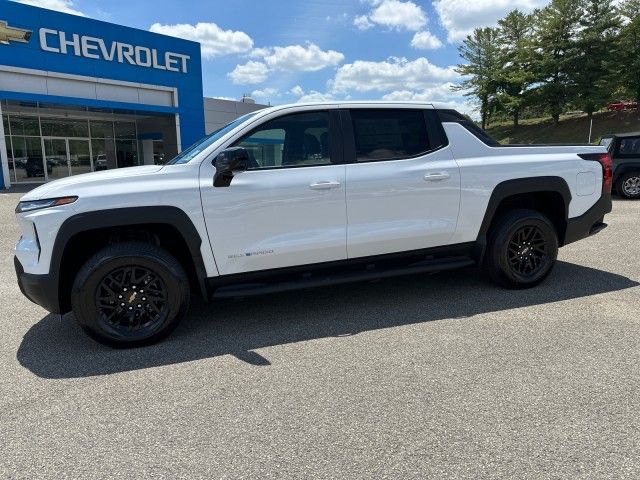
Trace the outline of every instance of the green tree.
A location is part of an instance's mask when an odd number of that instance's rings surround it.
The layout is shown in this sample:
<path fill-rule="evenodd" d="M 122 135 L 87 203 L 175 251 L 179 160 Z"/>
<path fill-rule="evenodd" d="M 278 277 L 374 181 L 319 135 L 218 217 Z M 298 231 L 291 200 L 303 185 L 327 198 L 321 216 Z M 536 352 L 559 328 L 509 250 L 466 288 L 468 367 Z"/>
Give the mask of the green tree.
<path fill-rule="evenodd" d="M 610 100 L 614 82 L 615 68 L 618 60 L 614 54 L 618 33 L 621 23 L 620 18 L 611 0 L 583 0 L 583 15 L 579 22 L 580 28 L 577 36 L 575 62 L 573 70 L 572 79 L 575 88 L 576 104 L 592 118 L 593 113 L 598 110 Z"/>
<path fill-rule="evenodd" d="M 500 104 L 512 118 L 514 128 L 518 126 L 520 115 L 528 99 L 528 88 L 535 79 L 532 70 L 533 54 L 532 45 L 533 37 L 532 17 L 516 9 L 512 11 L 503 19 L 498 22 L 499 26 L 498 38 L 500 50 L 498 78 Z"/>
<path fill-rule="evenodd" d="M 619 34 L 617 48 L 615 54 L 611 57 L 616 63 L 617 69 L 616 74 L 616 78 L 619 85 L 626 94 L 633 96 L 634 100 L 640 101 L 640 0 L 626 0 L 620 6 L 620 11 L 625 20 Z"/>
<path fill-rule="evenodd" d="M 478 28 L 465 39 L 459 49 L 459 54 L 468 63 L 459 65 L 456 71 L 465 78 L 460 84 L 454 87 L 455 90 L 462 91 L 465 96 L 473 96 L 477 98 L 479 103 L 482 128 L 486 128 L 492 112 L 496 107 L 497 93 L 500 65 L 498 39 L 498 28 Z"/>
<path fill-rule="evenodd" d="M 573 89 L 572 80 L 576 63 L 577 48 L 576 41 L 576 36 L 581 16 L 581 0 L 552 0 L 550 4 L 544 8 L 535 12 L 536 24 L 535 41 L 534 46 L 536 55 L 534 71 L 538 85 L 536 89 L 538 98 L 548 109 L 556 125 L 568 102 L 572 99 Z"/>

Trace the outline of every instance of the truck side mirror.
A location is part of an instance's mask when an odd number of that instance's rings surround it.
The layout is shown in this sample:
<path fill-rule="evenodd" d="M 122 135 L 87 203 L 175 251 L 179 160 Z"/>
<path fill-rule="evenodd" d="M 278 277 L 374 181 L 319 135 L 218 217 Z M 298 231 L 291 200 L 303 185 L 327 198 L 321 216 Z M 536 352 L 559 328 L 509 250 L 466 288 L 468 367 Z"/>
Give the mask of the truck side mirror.
<path fill-rule="evenodd" d="M 247 170 L 249 165 L 250 159 L 249 153 L 244 147 L 235 147 L 224 150 L 214 158 L 213 164 L 216 168 L 216 172 L 214 178 L 214 187 L 229 187 L 234 176 L 238 173 Z"/>

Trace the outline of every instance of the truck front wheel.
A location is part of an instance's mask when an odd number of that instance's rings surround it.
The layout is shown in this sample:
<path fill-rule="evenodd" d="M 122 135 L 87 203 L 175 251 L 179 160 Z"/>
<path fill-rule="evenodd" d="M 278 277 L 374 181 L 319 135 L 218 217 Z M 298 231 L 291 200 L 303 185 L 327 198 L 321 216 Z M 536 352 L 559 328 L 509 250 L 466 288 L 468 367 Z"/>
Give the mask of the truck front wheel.
<path fill-rule="evenodd" d="M 500 285 L 510 288 L 529 288 L 541 283 L 551 272 L 556 262 L 558 251 L 558 238 L 555 228 L 548 218 L 536 211 L 523 209 L 508 212 L 498 219 L 490 233 L 485 262 L 485 268 L 490 277 Z"/>
<path fill-rule="evenodd" d="M 100 343 L 119 348 L 135 347 L 155 343 L 168 335 L 177 325 L 187 312 L 190 302 L 189 281 L 183 268 L 177 260 L 162 248 L 146 243 L 128 242 L 110 245 L 98 252 L 85 263 L 75 278 L 71 294 L 72 309 L 78 322 L 85 332 Z"/>

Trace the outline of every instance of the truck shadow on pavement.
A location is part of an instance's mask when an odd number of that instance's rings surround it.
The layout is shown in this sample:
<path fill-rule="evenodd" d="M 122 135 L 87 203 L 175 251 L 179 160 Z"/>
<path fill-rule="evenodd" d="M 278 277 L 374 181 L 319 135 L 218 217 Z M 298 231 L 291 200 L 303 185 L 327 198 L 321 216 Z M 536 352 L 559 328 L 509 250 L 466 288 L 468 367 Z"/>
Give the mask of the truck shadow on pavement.
<path fill-rule="evenodd" d="M 542 307 L 546 304 L 632 288 L 640 284 L 620 275 L 559 261 L 553 276 L 541 286 L 530 290 L 514 291 L 501 289 L 486 281 L 473 269 L 438 274 L 401 277 L 374 282 L 332 287 L 237 300 L 225 300 L 206 305 L 195 299 L 189 315 L 172 335 L 162 343 L 144 348 L 128 350 L 114 350 L 95 343 L 82 332 L 71 315 L 64 316 L 48 315 L 26 333 L 17 353 L 18 362 L 37 376 L 52 379 L 73 378 L 111 374 L 229 355 L 256 366 L 268 366 L 271 362 L 253 350 L 267 347 L 316 339 L 354 335 L 360 332 L 439 320 L 462 320 L 476 315 L 526 307 Z"/>

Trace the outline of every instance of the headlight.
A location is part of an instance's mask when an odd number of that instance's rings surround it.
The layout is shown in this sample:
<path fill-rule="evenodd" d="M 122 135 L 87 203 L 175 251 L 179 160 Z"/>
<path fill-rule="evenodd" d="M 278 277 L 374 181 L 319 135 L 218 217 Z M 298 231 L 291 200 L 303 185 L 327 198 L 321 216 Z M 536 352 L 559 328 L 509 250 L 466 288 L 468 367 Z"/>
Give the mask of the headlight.
<path fill-rule="evenodd" d="M 40 209 L 52 207 L 65 205 L 73 203 L 77 200 L 78 196 L 72 196 L 70 197 L 63 197 L 59 198 L 28 201 L 19 202 L 16 208 L 15 213 L 22 213 Z"/>

